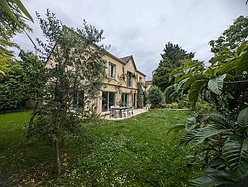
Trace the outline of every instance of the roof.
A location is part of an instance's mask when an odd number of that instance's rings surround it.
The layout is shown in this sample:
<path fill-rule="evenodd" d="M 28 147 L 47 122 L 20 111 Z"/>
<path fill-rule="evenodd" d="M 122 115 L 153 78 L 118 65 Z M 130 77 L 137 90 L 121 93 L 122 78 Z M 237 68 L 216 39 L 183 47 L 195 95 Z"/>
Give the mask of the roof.
<path fill-rule="evenodd" d="M 152 81 L 145 81 L 145 85 L 152 85 Z"/>
<path fill-rule="evenodd" d="M 120 60 L 124 61 L 126 64 L 132 57 L 132 55 L 128 56 L 120 58 Z"/>
<path fill-rule="evenodd" d="M 146 76 L 146 75 L 137 69 L 135 62 L 132 55 L 129 55 L 129 56 L 118 58 L 126 64 L 128 63 L 131 58 L 132 60 L 136 71 L 145 76 Z"/>
<path fill-rule="evenodd" d="M 106 54 L 110 55 L 113 59 L 114 58 L 120 62 L 124 64 L 127 64 L 130 59 L 132 59 L 134 64 L 135 70 L 141 74 L 145 76 L 146 76 L 145 74 L 138 70 L 135 63 L 132 55 L 127 56 L 125 57 L 119 58 L 112 54 L 108 51 L 105 49 Z M 85 39 L 84 37 L 80 35 L 76 32 L 70 28 L 66 26 L 63 26 L 63 29 L 65 29 L 65 28 L 70 30 L 71 31 L 75 33 L 80 37 L 84 38 Z M 93 43 L 94 48 L 95 47 L 100 47 L 97 44 Z M 49 61 L 51 53 L 50 54 L 47 59 L 47 63 Z M 56 42 L 52 50 L 52 52 L 57 44 Z"/>
<path fill-rule="evenodd" d="M 145 85 L 147 86 L 146 89 L 146 91 L 148 91 L 153 87 L 152 82 L 153 81 L 145 81 Z"/>

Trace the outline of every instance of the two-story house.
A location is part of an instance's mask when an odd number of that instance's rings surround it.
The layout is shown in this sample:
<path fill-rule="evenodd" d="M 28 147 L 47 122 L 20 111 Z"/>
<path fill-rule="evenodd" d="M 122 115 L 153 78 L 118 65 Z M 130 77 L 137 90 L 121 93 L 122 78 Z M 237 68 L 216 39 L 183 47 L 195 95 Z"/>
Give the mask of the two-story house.
<path fill-rule="evenodd" d="M 129 56 L 121 58 L 118 58 L 111 53 L 107 52 L 103 59 L 107 61 L 106 68 L 106 74 L 107 76 L 104 81 L 104 85 L 101 91 L 100 96 L 97 103 L 98 109 L 97 108 L 98 113 L 104 113 L 109 111 L 111 106 L 127 106 L 137 108 L 137 100 L 138 84 L 140 83 L 145 84 L 145 79 L 146 75 L 138 70 L 135 63 L 133 56 Z"/>
<path fill-rule="evenodd" d="M 97 106 L 96 111 L 98 114 L 102 114 L 106 113 L 110 111 L 111 106 L 124 106 L 136 108 L 137 106 L 137 98 L 141 99 L 137 95 L 139 89 L 139 83 L 145 85 L 145 79 L 146 75 L 138 70 L 135 64 L 133 56 L 128 56 L 123 58 L 119 58 L 115 56 L 107 51 L 103 57 L 106 63 L 106 76 L 103 82 L 104 83 L 99 93 L 99 97 L 96 99 L 92 99 L 91 103 Z M 83 101 L 83 93 L 79 92 L 75 101 L 75 105 L 82 106 L 81 102 Z M 53 67 L 55 63 L 51 55 L 48 59 L 46 67 Z M 59 46 L 55 46 L 53 50 L 57 48 Z M 73 69 L 73 67 L 66 67 L 70 69 Z M 92 46 L 93 48 L 98 46 Z M 88 105 L 83 107 L 89 107 Z"/>

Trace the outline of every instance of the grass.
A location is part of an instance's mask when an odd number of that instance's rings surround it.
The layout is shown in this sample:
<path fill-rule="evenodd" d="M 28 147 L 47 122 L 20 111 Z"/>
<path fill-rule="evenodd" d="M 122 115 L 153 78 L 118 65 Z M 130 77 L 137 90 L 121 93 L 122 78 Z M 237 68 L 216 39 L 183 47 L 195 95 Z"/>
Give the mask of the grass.
<path fill-rule="evenodd" d="M 131 118 L 119 121 L 108 121 L 102 120 L 98 125 L 88 124 L 83 124 L 82 128 L 84 133 L 80 136 L 74 137 L 70 137 L 61 150 L 61 159 L 63 167 L 63 174 L 57 178 L 53 173 L 53 149 L 41 142 L 26 143 L 23 139 L 24 128 L 28 121 L 30 116 L 30 112 L 24 112 L 5 114 L 0 114 L 0 182 L 0 186 L 13 186 L 17 185 L 30 186 L 35 184 L 39 186 L 143 186 L 187 186 L 189 180 L 198 175 L 198 168 L 188 168 L 186 158 L 193 150 L 189 147 L 179 146 L 178 140 L 172 135 L 165 135 L 168 128 L 179 123 L 185 123 L 187 118 L 192 114 L 190 111 L 180 111 L 153 110 Z"/>

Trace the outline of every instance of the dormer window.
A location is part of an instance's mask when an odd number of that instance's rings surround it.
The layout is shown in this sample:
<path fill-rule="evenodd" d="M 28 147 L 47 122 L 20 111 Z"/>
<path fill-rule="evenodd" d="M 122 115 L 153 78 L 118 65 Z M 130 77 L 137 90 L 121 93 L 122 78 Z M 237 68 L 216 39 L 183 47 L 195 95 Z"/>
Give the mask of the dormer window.
<path fill-rule="evenodd" d="M 116 78 L 115 77 L 116 72 L 115 74 L 116 71 L 116 66 L 114 64 L 110 63 L 109 62 L 108 72 L 108 76 L 112 78 Z"/>

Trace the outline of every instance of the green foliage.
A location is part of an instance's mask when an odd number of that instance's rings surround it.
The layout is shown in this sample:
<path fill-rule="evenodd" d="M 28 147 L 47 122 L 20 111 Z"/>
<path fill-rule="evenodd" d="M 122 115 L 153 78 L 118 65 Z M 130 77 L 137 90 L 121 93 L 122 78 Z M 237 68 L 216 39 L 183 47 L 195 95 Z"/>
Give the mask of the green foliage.
<path fill-rule="evenodd" d="M 230 51 L 231 51 L 241 45 L 240 44 L 246 40 L 247 40 L 248 32 L 248 17 L 240 16 L 238 18 L 234 20 L 233 24 L 227 29 L 226 29 L 220 37 L 216 40 L 211 40 L 209 43 L 211 47 L 211 51 L 218 56 L 222 53 L 223 55 L 223 50 L 225 51 L 229 51 L 229 53 L 230 55 Z"/>
<path fill-rule="evenodd" d="M 44 81 L 45 77 L 44 76 L 44 63 L 38 59 L 39 58 L 31 53 L 26 53 L 22 51 L 20 54 L 22 60 L 17 62 L 8 57 L 9 61 L 5 63 L 2 67 L 4 67 L 5 75 L 0 82 L 0 87 L 1 87 L 0 91 L 1 95 L 0 102 L 0 110 L 12 109 L 24 105 L 27 100 L 31 99 L 35 99 L 39 96 L 43 89 Z"/>
<path fill-rule="evenodd" d="M 185 94 L 188 93 L 188 87 L 192 85 L 196 80 L 204 78 L 205 77 L 199 78 L 201 77 L 196 77 L 192 76 L 198 73 L 195 72 L 199 72 L 203 70 L 204 70 L 204 68 L 202 64 L 202 62 L 190 60 L 184 60 L 182 63 L 182 65 L 172 70 L 170 74 L 170 80 L 174 80 L 174 84 L 173 84 L 166 88 L 164 92 L 165 94 L 165 98 L 167 103 L 172 101 L 173 102 L 183 102 L 185 99 Z"/>
<path fill-rule="evenodd" d="M 247 39 L 247 29 L 248 21 L 247 17 L 239 16 L 234 22 L 216 41 L 212 40 L 210 44 L 215 55 L 210 61 L 212 66 L 205 68 L 201 67 L 196 64 L 190 65 L 192 64 L 186 63 L 182 64 L 179 68 L 174 69 L 171 74 L 171 79 L 174 78 L 174 84 L 167 88 L 165 94 L 167 98 L 172 97 L 174 101 L 178 100 L 184 94 L 188 94 L 189 101 L 194 109 L 199 98 L 203 99 L 211 103 L 215 104 L 216 108 L 223 113 L 230 109 L 233 112 L 237 112 L 244 108 L 248 100 L 247 89 L 248 85 L 247 74 L 248 69 L 247 68 L 248 46 L 246 39 Z"/>
<path fill-rule="evenodd" d="M 190 113 L 183 111 L 178 112 L 172 111 L 149 111 L 136 117 L 121 121 L 106 121 L 94 131 L 88 127 L 86 128 L 87 140 L 95 142 L 91 147 L 91 151 L 87 154 L 83 152 L 71 169 L 58 179 L 48 183 L 52 186 L 68 185 L 75 186 L 81 185 L 86 186 L 148 186 L 187 186 L 189 179 L 197 174 L 194 167 L 186 167 L 186 161 L 185 157 L 186 153 L 191 151 L 189 147 L 181 147 L 177 145 L 178 140 L 173 140 L 173 136 L 165 138 L 165 133 L 168 128 L 177 121 L 183 120 Z M 88 131 L 94 132 L 90 135 Z"/>
<path fill-rule="evenodd" d="M 10 18 L 16 23 L 19 24 L 18 18 L 15 16 L 18 16 L 14 14 L 19 11 L 23 13 L 23 14 L 27 16 L 27 18 L 33 22 L 33 19 L 29 13 L 20 0 L 14 0 L 13 2 L 11 1 L 1 0 L 0 2 L 1 6 L 1 10 L 7 13 Z"/>
<path fill-rule="evenodd" d="M 1 34 L 0 41 L 0 62 L 2 61 L 2 58 L 8 58 L 12 57 L 13 53 L 13 52 L 8 49 L 8 47 L 17 47 L 19 46 L 15 43 L 11 41 L 11 38 L 18 33 L 24 32 L 26 33 L 25 29 L 26 30 L 31 31 L 31 28 L 25 23 L 27 19 L 23 16 L 23 12 L 31 21 L 33 19 L 32 18 L 28 12 L 22 4 L 20 0 L 16 0 L 12 1 L 1 0 L 0 3 L 1 24 L 0 31 L 0 36 Z M 0 64 L 0 70 L 4 72 L 4 68 L 5 64 Z"/>
<path fill-rule="evenodd" d="M 222 92 L 224 79 L 226 78 L 226 74 L 224 74 L 218 77 L 213 78 L 209 80 L 208 85 L 209 89 L 217 95 L 221 95 Z"/>
<path fill-rule="evenodd" d="M 143 108 L 144 106 L 144 100 L 145 94 L 143 90 L 143 84 L 142 83 L 138 83 L 137 99 L 137 107 L 139 108 Z"/>
<path fill-rule="evenodd" d="M 26 92 L 25 83 L 23 80 L 24 75 L 22 70 L 19 64 L 15 62 L 11 61 L 13 62 L 9 62 L 9 72 L 5 74 L 5 75 L 1 82 L 0 83 L 0 96 L 1 94 L 0 101 L 0 110 L 3 110 L 16 108 L 20 106 L 26 99 Z"/>
<path fill-rule="evenodd" d="M 60 153 L 60 143 L 69 134 L 77 132 L 81 125 L 82 119 L 97 117 L 96 112 L 95 100 L 98 96 L 99 91 L 103 84 L 103 79 L 105 75 L 105 62 L 102 57 L 103 57 L 105 51 L 103 46 L 97 46 L 96 43 L 101 41 L 103 31 L 98 31 L 95 27 L 88 25 L 84 22 L 84 30 L 68 28 L 59 21 L 54 14 L 47 10 L 46 14 L 47 18 L 43 19 L 38 13 L 37 16 L 44 34 L 47 38 L 47 44 L 38 39 L 39 44 L 44 50 L 40 49 L 47 61 L 45 72 L 46 81 L 43 94 L 39 100 L 44 102 L 39 104 L 37 109 L 35 109 L 27 131 L 27 137 L 37 137 L 47 141 L 54 145 L 57 174 L 60 174 L 61 170 Z"/>
<path fill-rule="evenodd" d="M 45 62 L 44 62 L 38 58 L 39 57 L 35 55 L 30 52 L 25 52 L 21 50 L 19 57 L 22 59 L 19 62 L 21 66 L 22 70 L 24 74 L 23 80 L 25 84 L 26 94 L 27 99 L 37 99 L 41 97 L 44 87 L 45 81 L 46 83 L 45 70 Z"/>
<path fill-rule="evenodd" d="M 170 103 L 172 104 L 166 104 L 165 107 L 166 108 L 178 109 L 179 108 L 179 104 L 175 102 Z"/>
<path fill-rule="evenodd" d="M 234 51 L 233 52 L 234 56 L 227 59 L 225 63 L 214 64 L 206 69 L 191 68 L 189 71 L 189 67 L 185 65 L 178 68 L 178 71 L 174 70 L 172 76 L 176 77 L 175 80 L 175 84 L 166 89 L 166 97 L 172 96 L 174 100 L 181 98 L 184 93 L 187 93 L 189 101 L 192 105 L 193 108 L 195 108 L 196 103 L 200 97 L 201 97 L 207 101 L 213 103 L 218 107 L 224 104 L 224 108 L 232 110 L 235 108 L 244 108 L 243 103 L 246 102 L 247 84 L 248 83 L 246 73 L 247 68 L 246 61 L 248 45 L 244 42 L 242 47 L 243 51 L 241 52 L 241 47 Z M 223 57 L 222 58 L 218 58 L 218 62 L 221 62 Z M 223 98 L 227 102 L 223 104 Z M 237 54 L 239 49 L 239 57 Z"/>
<path fill-rule="evenodd" d="M 1 160 L 0 165 L 0 186 L 32 186 L 39 181 L 48 177 L 48 173 L 51 174 L 53 170 L 53 165 L 51 165 L 54 159 L 52 156 L 52 150 L 51 146 L 43 145 L 45 144 L 41 142 L 37 142 L 36 144 L 31 143 L 27 143 L 24 139 L 23 135 L 26 129 L 26 125 L 28 122 L 32 111 L 23 111 L 21 112 L 14 112 L 10 113 L 0 114 L 0 156 Z"/>
<path fill-rule="evenodd" d="M 211 110 L 216 110 L 220 113 L 211 113 L 203 116 L 209 108 L 205 108 L 200 105 L 201 110 L 197 111 L 197 118 L 190 118 L 190 122 L 184 125 L 177 125 L 167 132 L 181 132 L 181 144 L 194 144 L 197 148 L 194 159 L 191 164 L 199 164 L 206 170 L 203 176 L 192 181 L 191 186 L 227 186 L 229 185 L 246 186 L 248 175 L 248 164 L 247 160 L 248 156 L 247 128 L 248 110 L 247 106 L 248 100 L 247 58 L 248 56 L 247 33 L 248 19 L 240 15 L 234 22 L 217 40 L 209 41 L 215 56 L 210 60 L 211 66 L 204 69 L 193 69 L 189 72 L 187 66 L 182 66 L 175 70 L 172 74 L 175 78 L 175 84 L 167 90 L 167 95 L 174 95 L 179 96 L 187 92 L 189 101 L 193 107 L 199 108 L 197 101 L 208 101 L 213 106 Z"/>
<path fill-rule="evenodd" d="M 165 89 L 173 83 L 173 79 L 172 81 L 169 77 L 170 72 L 181 65 L 183 60 L 187 59 L 191 59 L 194 57 L 194 53 L 188 53 L 177 44 L 173 44 L 169 42 L 165 45 L 165 46 L 163 55 L 162 53 L 161 55 L 162 59 L 159 64 L 159 65 L 156 70 L 153 71 L 153 85 L 154 85 L 158 86 L 161 90 L 163 93 Z"/>
<path fill-rule="evenodd" d="M 152 106 L 150 107 L 155 108 L 160 106 L 158 105 L 162 102 L 163 98 L 163 94 L 161 90 L 156 86 L 154 86 L 149 90 L 148 95 L 148 99 L 150 102 Z"/>
<path fill-rule="evenodd" d="M 182 135 L 181 142 L 183 144 L 188 144 L 190 143 L 198 147 L 195 153 L 195 163 L 201 164 L 203 167 L 207 169 L 205 176 L 193 180 L 191 184 L 197 185 L 201 184 L 207 186 L 212 186 L 229 183 L 234 183 L 238 182 L 248 176 L 248 164 L 247 160 L 248 156 L 248 141 L 246 136 L 247 132 L 248 120 L 248 108 L 244 108 L 239 114 L 235 121 L 228 119 L 231 117 L 216 113 L 211 113 L 207 115 L 201 122 L 197 122 L 196 120 L 192 120 L 184 126 L 180 125 L 172 128 L 169 132 L 173 131 L 178 132 L 185 128 L 186 131 L 182 132 L 181 137 Z M 212 176 L 215 174 L 215 177 Z"/>

